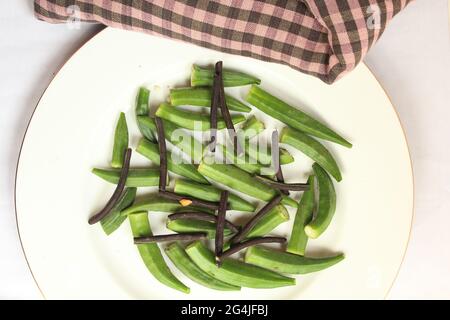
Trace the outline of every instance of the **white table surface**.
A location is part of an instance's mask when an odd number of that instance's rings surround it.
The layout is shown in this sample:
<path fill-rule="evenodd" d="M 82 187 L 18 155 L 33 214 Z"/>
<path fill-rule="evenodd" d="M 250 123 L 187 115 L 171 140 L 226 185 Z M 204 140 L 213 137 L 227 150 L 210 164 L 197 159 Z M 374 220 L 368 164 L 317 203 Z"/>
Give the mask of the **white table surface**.
<path fill-rule="evenodd" d="M 395 18 L 381 39 L 367 56 L 365 61 L 385 88 L 398 112 L 407 136 L 413 163 L 415 179 L 415 214 L 411 238 L 403 265 L 389 295 L 390 299 L 450 299 L 450 134 L 450 42 L 448 16 L 450 11 L 446 0 L 417 0 Z M 0 240 L 0 299 L 40 299 L 41 297 L 29 271 L 18 239 L 13 200 L 15 169 L 20 146 L 28 122 L 36 104 L 55 73 L 77 48 L 103 27 L 92 25 L 84 25 L 78 30 L 71 30 L 65 25 L 52 25 L 37 21 L 32 15 L 32 1 L 2 1 L 0 3 Z"/>

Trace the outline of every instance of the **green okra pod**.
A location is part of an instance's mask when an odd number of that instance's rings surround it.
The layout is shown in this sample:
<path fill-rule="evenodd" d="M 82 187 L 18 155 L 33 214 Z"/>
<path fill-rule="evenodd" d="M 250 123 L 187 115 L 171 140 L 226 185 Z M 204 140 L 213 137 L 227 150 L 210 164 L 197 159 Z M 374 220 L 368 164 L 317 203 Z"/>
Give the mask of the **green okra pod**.
<path fill-rule="evenodd" d="M 170 102 L 172 106 L 188 105 L 204 107 L 211 107 L 212 88 L 208 87 L 187 87 L 183 88 L 176 88 L 170 90 Z M 250 112 L 251 108 L 242 102 L 227 94 L 225 97 L 227 105 L 230 110 L 242 112 Z"/>
<path fill-rule="evenodd" d="M 309 238 L 318 238 L 328 227 L 334 215 L 336 207 L 336 193 L 334 187 L 333 182 L 325 170 L 318 164 L 314 162 L 313 167 L 314 173 L 316 177 L 318 186 L 319 198 L 318 208 L 314 219 L 309 223 L 305 226 L 304 230 L 306 234 Z"/>
<path fill-rule="evenodd" d="M 278 205 L 271 210 L 263 217 L 257 223 L 254 227 L 250 230 L 245 239 L 247 239 L 266 236 L 268 234 L 281 224 L 289 220 L 289 213 L 283 205 Z M 230 242 L 226 242 L 223 250 L 228 250 L 230 247 Z"/>
<path fill-rule="evenodd" d="M 171 152 L 167 151 L 167 158 L 168 170 L 174 173 L 192 180 L 204 184 L 209 184 L 208 180 L 199 173 L 194 165 L 189 163 L 177 163 L 173 160 Z M 139 141 L 136 151 L 152 161 L 154 164 L 159 165 L 160 161 L 159 150 L 157 144 L 151 142 L 144 138 Z"/>
<path fill-rule="evenodd" d="M 308 258 L 303 256 L 256 246 L 248 249 L 245 255 L 245 262 L 257 266 L 278 272 L 290 274 L 306 274 L 323 270 L 336 264 L 344 259 L 344 255 L 341 254 L 333 257 L 321 258 Z"/>
<path fill-rule="evenodd" d="M 130 169 L 127 178 L 126 182 L 126 186 L 131 187 L 139 187 L 158 186 L 159 182 L 159 170 L 151 168 L 152 169 L 146 169 L 140 168 L 138 169 Z M 104 180 L 114 184 L 118 183 L 120 175 L 120 169 L 106 169 L 94 168 L 91 172 Z"/>
<path fill-rule="evenodd" d="M 253 159 L 244 153 L 240 157 L 234 152 L 234 148 L 226 147 L 220 144 L 217 144 L 217 149 L 222 152 L 225 159 L 227 159 L 227 163 L 232 164 L 241 169 L 253 175 L 258 175 L 262 174 L 266 175 L 273 176 L 269 167 L 264 166 L 257 161 L 258 160 Z"/>
<path fill-rule="evenodd" d="M 131 206 L 121 212 L 121 216 L 126 216 L 134 213 L 143 211 L 152 212 L 165 212 L 170 213 L 184 211 L 199 211 L 212 213 L 212 211 L 210 210 L 190 205 L 191 206 L 183 206 L 177 201 L 164 198 L 155 193 L 147 196 L 138 200 Z"/>
<path fill-rule="evenodd" d="M 205 160 L 207 161 L 202 161 L 197 170 L 204 176 L 224 185 L 260 200 L 269 201 L 278 194 L 278 191 L 258 180 L 245 171 L 235 166 L 228 164 L 221 164 L 215 163 L 211 160 Z M 283 196 L 282 203 L 292 207 L 297 207 L 297 202 L 287 196 Z"/>
<path fill-rule="evenodd" d="M 137 96 L 136 97 L 136 103 L 135 110 L 136 116 L 148 116 L 149 114 L 149 104 L 150 92 L 147 88 L 141 87 L 138 92 Z"/>
<path fill-rule="evenodd" d="M 309 157 L 316 162 L 331 174 L 337 181 L 341 181 L 342 179 L 341 173 L 337 164 L 330 152 L 319 142 L 313 138 L 301 132 L 288 127 L 284 127 L 282 131 L 280 137 L 280 142 L 290 145 L 303 153 Z"/>
<path fill-rule="evenodd" d="M 228 87 L 241 86 L 251 84 L 260 84 L 261 80 L 255 77 L 242 72 L 235 71 L 226 69 L 223 69 L 222 74 L 223 86 Z M 191 86 L 212 86 L 214 78 L 214 68 L 205 68 L 195 65 L 193 65 L 191 72 Z"/>
<path fill-rule="evenodd" d="M 127 124 L 125 114 L 121 111 L 117 125 L 115 130 L 113 150 L 111 164 L 112 168 L 122 168 L 125 153 L 128 147 L 129 137 Z"/>
<path fill-rule="evenodd" d="M 150 91 L 142 86 L 138 92 L 136 98 L 136 102 L 135 111 L 137 123 L 139 130 L 143 136 L 147 138 L 148 140 L 156 143 L 157 141 L 155 132 L 148 129 L 148 127 L 142 125 L 142 123 L 137 119 L 140 117 L 149 117 L 149 105 Z"/>
<path fill-rule="evenodd" d="M 205 221 L 185 219 L 180 219 L 174 220 L 168 219 L 166 225 L 168 229 L 178 233 L 187 233 L 196 232 L 207 233 L 208 239 L 214 239 L 216 232 L 216 223 Z M 224 236 L 229 236 L 233 233 L 227 226 L 224 230 Z"/>
<path fill-rule="evenodd" d="M 265 148 L 260 148 L 256 145 L 252 143 L 246 143 L 245 150 L 246 154 L 253 158 L 257 159 L 260 164 L 265 165 L 270 165 L 272 162 L 272 152 L 270 147 Z M 293 156 L 284 148 L 279 148 L 279 157 L 280 165 L 285 165 L 294 162 Z"/>
<path fill-rule="evenodd" d="M 210 116 L 206 114 L 195 113 L 188 111 L 182 110 L 172 106 L 166 103 L 162 103 L 158 108 L 156 112 L 156 116 L 171 122 L 183 128 L 190 130 L 199 130 L 203 131 L 210 130 Z M 245 116 L 239 114 L 231 116 L 233 124 L 238 124 L 245 121 Z M 218 130 L 224 129 L 226 126 L 225 122 L 223 118 L 218 118 L 217 125 Z"/>
<path fill-rule="evenodd" d="M 310 222 L 312 218 L 315 205 L 315 190 L 314 177 L 312 174 L 308 179 L 309 189 L 303 193 L 296 214 L 289 241 L 287 247 L 287 252 L 304 256 L 306 247 L 308 241 L 308 237 L 304 230 L 305 226 Z"/>
<path fill-rule="evenodd" d="M 203 157 L 203 154 L 205 150 L 205 146 L 199 141 L 193 137 L 184 130 L 173 123 L 169 121 L 163 120 L 165 135 L 166 139 L 169 141 L 192 159 L 195 163 L 199 163 Z M 137 120 L 139 124 L 144 130 L 144 132 L 152 132 L 152 134 L 156 134 L 156 127 L 154 119 L 149 117 L 143 116 L 139 116 Z M 149 133 L 143 135 L 149 140 L 150 135 Z"/>
<path fill-rule="evenodd" d="M 214 254 L 201 242 L 197 241 L 189 245 L 186 249 L 186 251 L 189 256 L 200 269 L 217 279 L 229 284 L 239 286 L 254 288 L 272 288 L 295 285 L 295 279 L 287 277 L 265 269 L 228 258 L 223 259 L 221 267 L 218 267 L 215 262 Z"/>
<path fill-rule="evenodd" d="M 271 210 L 263 217 L 257 223 L 249 232 L 246 237 L 247 238 L 261 237 L 266 235 L 281 224 L 289 220 L 289 213 L 283 205 L 278 205 Z"/>
<path fill-rule="evenodd" d="M 144 244 L 137 244 L 140 255 L 147 268 L 158 281 L 172 288 L 180 291 L 184 293 L 189 293 L 190 289 L 174 276 L 167 265 L 157 244 L 155 243 L 148 243 Z M 129 216 L 130 224 L 134 238 L 152 236 L 152 233 L 147 212 L 141 212 Z"/>
<path fill-rule="evenodd" d="M 245 138 L 250 139 L 259 134 L 263 131 L 265 130 L 265 125 L 262 121 L 258 120 L 255 116 L 250 116 L 244 123 L 241 129 L 244 134 Z"/>
<path fill-rule="evenodd" d="M 166 254 L 176 267 L 186 276 L 193 281 L 208 288 L 221 291 L 239 291 L 241 287 L 228 284 L 217 279 L 204 272 L 191 260 L 181 245 L 177 243 L 173 243 L 165 249 Z"/>
<path fill-rule="evenodd" d="M 221 189 L 211 185 L 207 185 L 201 184 L 191 181 L 180 179 L 175 180 L 174 192 L 180 194 L 190 196 L 207 201 L 216 202 L 220 201 L 220 197 Z M 230 192 L 228 199 L 229 205 L 229 209 L 233 210 L 249 212 L 253 212 L 257 207 L 249 202 L 231 193 Z"/>
<path fill-rule="evenodd" d="M 293 128 L 322 139 L 331 141 L 342 145 L 346 147 L 350 147 L 353 146 L 349 142 L 332 130 L 320 122 L 303 112 L 291 106 L 274 96 L 270 94 L 258 86 L 253 85 L 247 94 L 246 101 L 250 103 L 265 113 L 285 123 Z"/>
<path fill-rule="evenodd" d="M 126 188 L 120 199 L 114 207 L 109 214 L 100 220 L 101 225 L 106 235 L 110 235 L 117 229 L 118 229 L 123 222 L 127 217 L 120 215 L 121 211 L 132 205 L 135 199 L 137 188 L 132 187 L 130 188 Z"/>

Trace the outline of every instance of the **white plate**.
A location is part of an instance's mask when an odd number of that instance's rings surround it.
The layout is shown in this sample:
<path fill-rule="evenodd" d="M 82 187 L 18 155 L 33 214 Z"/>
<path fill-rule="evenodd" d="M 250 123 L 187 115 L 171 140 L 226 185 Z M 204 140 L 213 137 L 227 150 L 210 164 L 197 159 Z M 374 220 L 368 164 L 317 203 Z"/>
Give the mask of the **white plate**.
<path fill-rule="evenodd" d="M 16 194 L 17 219 L 24 251 L 35 279 L 45 297 L 49 298 L 240 299 L 381 298 L 385 297 L 397 274 L 407 245 L 413 210 L 413 180 L 407 144 L 396 114 L 386 94 L 368 69 L 362 64 L 348 76 L 331 86 L 284 66 L 217 52 L 178 42 L 125 31 L 106 29 L 81 48 L 66 64 L 51 83 L 36 109 L 24 140 L 17 171 Z M 270 290 L 243 289 L 239 292 L 218 292 L 202 288 L 182 276 L 183 281 L 191 287 L 191 295 L 185 295 L 160 285 L 146 270 L 133 244 L 127 222 L 113 235 L 106 237 L 99 226 L 88 226 L 87 218 L 105 202 L 113 190 L 113 186 L 102 181 L 90 173 L 92 166 L 107 166 L 110 157 L 113 132 L 119 111 L 126 112 L 134 147 L 139 136 L 133 120 L 134 99 L 138 86 L 145 85 L 152 89 L 151 103 L 153 108 L 164 99 L 168 86 L 187 85 L 192 63 L 209 64 L 222 59 L 226 67 L 245 71 L 260 77 L 263 87 L 325 121 L 354 144 L 352 150 L 325 142 L 337 159 L 343 173 L 343 181 L 336 185 L 338 197 L 335 218 L 326 233 L 318 240 L 310 241 L 308 251 L 311 256 L 344 251 L 347 259 L 324 272 L 298 277 L 297 286 Z M 311 162 L 301 154 L 290 149 L 296 157 L 296 163 L 285 167 L 287 181 L 301 181 L 309 174 Z M 152 214 L 151 221 L 155 233 L 164 232 L 164 214 Z M 257 113 L 269 127 L 280 127 L 279 123 Z M 133 158 L 134 164 L 149 164 L 146 160 L 136 153 Z M 288 234 L 290 223 L 277 230 L 279 234 Z M 248 88 L 233 90 L 237 97 L 242 96 Z"/>

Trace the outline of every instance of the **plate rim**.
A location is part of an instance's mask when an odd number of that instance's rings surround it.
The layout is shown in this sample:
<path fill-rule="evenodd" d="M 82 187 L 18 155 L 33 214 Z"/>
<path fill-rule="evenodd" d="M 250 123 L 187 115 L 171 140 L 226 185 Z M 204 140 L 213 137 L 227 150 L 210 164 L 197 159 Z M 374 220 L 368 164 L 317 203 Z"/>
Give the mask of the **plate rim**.
<path fill-rule="evenodd" d="M 109 27 L 106 27 L 95 34 L 78 47 L 64 62 L 53 75 L 35 105 L 26 127 L 20 146 L 15 168 L 14 187 L 13 195 L 14 197 L 14 209 L 17 233 L 25 261 L 35 284 L 39 292 L 44 300 L 47 300 L 45 294 L 41 288 L 34 274 L 26 253 L 21 236 L 19 222 L 17 206 L 17 181 L 19 168 L 22 152 L 29 128 L 38 107 L 43 97 L 56 77 L 68 62 L 86 45 L 105 32 L 113 28 Z M 405 129 L 401 121 L 399 113 L 395 107 L 389 94 L 370 68 L 363 60 L 360 64 L 364 65 L 376 81 L 386 97 L 389 101 L 390 105 L 393 110 L 401 129 L 408 153 L 409 163 L 409 169 L 412 179 L 412 210 L 408 236 L 405 247 L 403 251 L 401 260 L 391 284 L 384 295 L 384 300 L 386 300 L 394 285 L 399 275 L 400 271 L 403 266 L 410 243 L 412 234 L 412 230 L 415 219 L 415 179 L 409 141 L 408 140 Z"/>

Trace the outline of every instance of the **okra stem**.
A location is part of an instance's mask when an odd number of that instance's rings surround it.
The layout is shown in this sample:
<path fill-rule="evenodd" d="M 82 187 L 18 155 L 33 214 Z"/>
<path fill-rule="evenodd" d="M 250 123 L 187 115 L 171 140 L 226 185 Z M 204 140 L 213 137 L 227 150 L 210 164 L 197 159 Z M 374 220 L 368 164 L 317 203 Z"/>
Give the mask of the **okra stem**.
<path fill-rule="evenodd" d="M 189 105 L 193 106 L 206 107 L 211 107 L 212 92 L 212 88 L 208 87 L 187 87 L 183 88 L 176 88 L 170 90 L 170 102 L 172 106 Z M 230 110 L 242 112 L 246 113 L 251 111 L 251 108 L 242 102 L 229 95 L 225 95 L 226 102 Z"/>
<path fill-rule="evenodd" d="M 241 86 L 251 84 L 260 84 L 260 79 L 242 72 L 224 69 L 222 74 L 223 80 L 223 86 L 228 87 Z M 191 73 L 191 86 L 212 86 L 214 77 L 214 68 L 205 68 L 195 65 L 193 65 Z"/>
<path fill-rule="evenodd" d="M 129 169 L 128 176 L 126 182 L 126 186 L 131 187 L 139 187 L 158 186 L 159 182 L 159 169 Z M 120 169 L 106 169 L 94 168 L 91 172 L 104 180 L 113 184 L 117 184 L 119 181 L 120 173 Z"/>
<path fill-rule="evenodd" d="M 335 132 L 320 122 L 303 112 L 291 106 L 274 96 L 270 94 L 258 86 L 253 85 L 247 94 L 246 101 L 250 103 L 265 113 L 285 123 L 293 128 L 314 136 L 316 137 L 334 142 L 350 148 L 352 145 L 347 141 Z"/>
<path fill-rule="evenodd" d="M 204 272 L 191 260 L 181 245 L 177 243 L 173 243 L 165 249 L 167 255 L 174 265 L 186 276 L 193 281 L 208 288 L 216 290 L 225 291 L 239 291 L 241 287 L 228 284 L 217 279 Z"/>
<path fill-rule="evenodd" d="M 333 257 L 323 258 L 309 258 L 298 255 L 256 246 L 248 249 L 245 256 L 245 262 L 254 265 L 267 269 L 283 273 L 292 274 L 306 274 L 323 270 L 336 264 L 344 259 L 344 255 L 341 254 Z"/>
<path fill-rule="evenodd" d="M 128 129 L 125 114 L 121 111 L 118 122 L 116 126 L 114 138 L 114 143 L 112 156 L 111 165 L 114 168 L 122 168 L 124 158 L 126 151 L 128 147 L 128 139 L 129 141 L 128 133 Z"/>
<path fill-rule="evenodd" d="M 205 114 L 196 113 L 179 109 L 170 105 L 166 103 L 162 103 L 158 108 L 156 112 L 156 116 L 171 122 L 183 128 L 190 130 L 197 130 L 206 131 L 211 129 L 210 122 L 210 116 Z M 232 124 L 238 124 L 245 121 L 245 116 L 239 114 L 231 116 Z M 217 129 L 220 130 L 226 128 L 226 123 L 224 119 L 218 117 L 217 122 Z"/>
<path fill-rule="evenodd" d="M 334 187 L 333 182 L 325 170 L 316 163 L 314 163 L 313 166 L 314 173 L 317 179 L 319 196 L 319 200 L 318 209 L 315 218 L 309 223 L 305 226 L 304 230 L 308 237 L 313 238 L 318 238 L 328 227 L 334 215 L 336 207 L 336 193 Z"/>
<path fill-rule="evenodd" d="M 287 248 L 288 252 L 304 256 L 306 247 L 308 241 L 308 237 L 305 232 L 304 228 L 311 220 L 313 215 L 313 211 L 315 206 L 315 188 L 314 177 L 312 174 L 308 179 L 309 189 L 303 193 L 299 203 L 291 233 Z"/>
<path fill-rule="evenodd" d="M 172 288 L 180 291 L 184 293 L 189 293 L 190 289 L 174 276 L 167 265 L 157 244 L 155 243 L 147 243 L 145 244 L 138 244 L 137 247 L 143 261 L 148 269 L 158 281 Z M 143 237 L 152 236 L 152 233 L 149 221 L 147 216 L 147 212 L 140 212 L 129 216 L 130 225 L 133 233 L 133 237 Z"/>
<path fill-rule="evenodd" d="M 203 243 L 197 241 L 186 247 L 186 252 L 198 267 L 208 274 L 222 281 L 233 285 L 254 288 L 272 288 L 295 285 L 295 279 L 286 277 L 277 273 L 258 267 L 228 258 L 223 259 L 221 268 L 216 267 L 214 255 Z"/>

